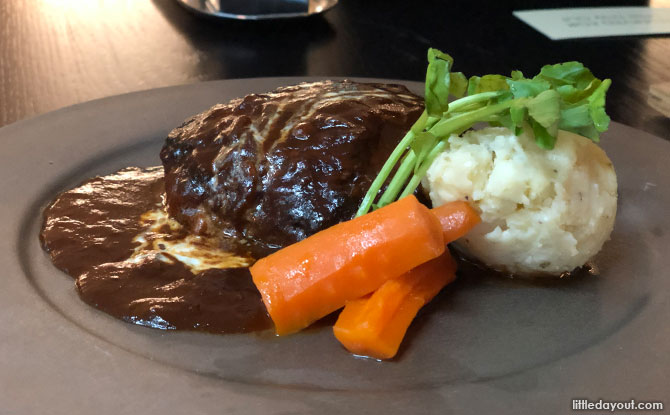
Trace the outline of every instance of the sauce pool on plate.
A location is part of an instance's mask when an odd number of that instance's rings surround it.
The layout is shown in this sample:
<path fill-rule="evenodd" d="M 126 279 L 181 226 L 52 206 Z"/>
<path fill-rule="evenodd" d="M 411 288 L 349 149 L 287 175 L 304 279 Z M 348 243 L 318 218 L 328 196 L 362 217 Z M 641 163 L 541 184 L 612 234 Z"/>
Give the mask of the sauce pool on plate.
<path fill-rule="evenodd" d="M 76 279 L 76 290 L 83 301 L 113 316 L 131 323 L 162 329 L 194 330 L 215 333 L 239 333 L 269 329 L 273 325 L 247 270 L 253 259 L 221 248 L 222 240 L 190 235 L 175 221 L 168 218 L 163 206 L 164 188 L 162 167 L 148 169 L 127 168 L 106 176 L 93 178 L 59 196 L 44 212 L 44 222 L 40 237 L 44 248 L 50 255 L 55 266 Z"/>

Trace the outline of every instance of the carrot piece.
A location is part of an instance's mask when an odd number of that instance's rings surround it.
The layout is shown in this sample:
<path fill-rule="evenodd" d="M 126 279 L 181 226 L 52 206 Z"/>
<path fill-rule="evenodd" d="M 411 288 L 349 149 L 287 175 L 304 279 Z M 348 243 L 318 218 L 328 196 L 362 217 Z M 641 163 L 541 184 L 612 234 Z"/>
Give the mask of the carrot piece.
<path fill-rule="evenodd" d="M 333 329 L 338 340 L 352 353 L 382 359 L 392 358 L 396 353 L 408 327 L 420 308 L 433 298 L 441 289 L 455 278 L 456 265 L 447 251 L 443 256 L 439 257 L 412 270 L 400 277 L 386 282 L 371 295 L 347 303 Z M 431 210 L 441 223 L 445 243 L 451 242 L 463 236 L 481 221 L 475 210 L 465 202 L 457 201 L 444 204 Z"/>
<path fill-rule="evenodd" d="M 462 237 L 475 226 L 482 221 L 476 211 L 467 203 L 463 201 L 455 201 L 446 203 L 431 210 L 438 218 L 442 226 L 445 243 L 450 243 Z"/>
<path fill-rule="evenodd" d="M 380 288 L 370 295 L 347 303 L 333 328 L 335 336 L 347 350 L 354 354 L 381 359 L 389 359 L 395 356 L 409 326 L 420 308 L 432 299 L 442 288 L 455 279 L 456 264 L 447 250 L 443 255 L 417 267 L 397 278 L 386 282 Z"/>
<path fill-rule="evenodd" d="M 254 283 L 259 290 L 270 316 L 274 322 L 277 334 L 282 335 L 296 332 L 322 317 L 344 306 L 346 301 L 356 299 L 377 289 L 386 281 L 399 276 L 419 265 L 442 254 L 445 249 L 441 226 L 437 218 L 413 196 L 409 196 L 370 213 L 324 230 L 258 261 L 250 269 Z"/>

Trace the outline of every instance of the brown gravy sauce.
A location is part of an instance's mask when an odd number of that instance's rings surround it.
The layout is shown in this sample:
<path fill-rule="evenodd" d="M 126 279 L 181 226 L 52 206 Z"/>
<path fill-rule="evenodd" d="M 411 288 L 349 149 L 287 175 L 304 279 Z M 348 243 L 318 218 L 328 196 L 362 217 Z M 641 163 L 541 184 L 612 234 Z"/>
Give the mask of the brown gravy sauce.
<path fill-rule="evenodd" d="M 235 245 L 222 240 L 211 240 L 190 234 L 175 221 L 168 218 L 164 206 L 164 184 L 162 166 L 147 169 L 127 168 L 106 176 L 93 178 L 75 188 L 60 194 L 44 213 L 44 221 L 40 237 L 43 246 L 57 267 L 76 279 L 76 288 L 81 299 L 90 305 L 124 321 L 153 328 L 203 331 L 213 333 L 238 333 L 265 330 L 273 327 L 259 293 L 253 283 L 248 267 L 254 261 L 229 250 Z M 458 276 L 476 279 L 486 278 L 509 279 L 510 275 L 491 270 L 454 252 L 459 264 Z M 555 284 L 565 277 L 577 277 L 597 274 L 597 269 L 589 264 L 557 278 L 523 278 L 517 282 L 536 284 Z M 314 326 L 333 325 L 336 317 L 330 315 Z"/>
<path fill-rule="evenodd" d="M 148 169 L 128 168 L 107 176 L 90 179 L 79 186 L 63 193 L 45 210 L 43 227 L 40 236 L 42 244 L 56 266 L 76 279 L 76 290 L 83 301 L 113 316 L 132 323 L 155 328 L 204 331 L 214 333 L 235 333 L 257 331 L 271 328 L 272 324 L 248 270 L 252 260 L 218 249 L 217 242 L 189 235 L 174 221 L 159 220 L 163 208 L 164 187 L 162 166 Z M 197 263 L 190 260 L 189 253 L 196 251 L 204 259 Z M 222 264 L 229 264 L 227 268 L 218 268 Z"/>

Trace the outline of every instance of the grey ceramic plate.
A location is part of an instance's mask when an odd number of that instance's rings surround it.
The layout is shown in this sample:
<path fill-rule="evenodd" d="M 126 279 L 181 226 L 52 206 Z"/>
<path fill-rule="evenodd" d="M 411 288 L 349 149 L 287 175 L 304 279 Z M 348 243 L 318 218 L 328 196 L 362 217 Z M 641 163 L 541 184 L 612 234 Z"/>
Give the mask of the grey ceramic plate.
<path fill-rule="evenodd" d="M 393 413 L 526 414 L 570 412 L 571 398 L 667 400 L 670 368 L 670 270 L 670 167 L 670 143 L 614 122 L 602 143 L 615 164 L 619 179 L 620 203 L 615 231 L 597 260 L 603 275 L 542 285 L 483 278 L 457 281 L 440 295 L 412 327 L 397 361 L 385 363 L 353 358 L 338 345 L 327 327 L 285 338 L 248 335 L 219 336 L 154 330 L 123 323 L 83 304 L 76 296 L 72 279 L 55 269 L 40 248 L 38 237 L 42 208 L 58 193 L 94 175 L 108 173 L 129 165 L 148 166 L 159 164 L 158 152 L 168 131 L 190 115 L 231 98 L 301 81 L 292 77 L 211 82 L 129 94 L 70 107 L 0 129 L 0 227 L 3 233 L 0 242 L 0 414 L 254 413 Z M 405 83 L 419 92 L 420 83 Z"/>

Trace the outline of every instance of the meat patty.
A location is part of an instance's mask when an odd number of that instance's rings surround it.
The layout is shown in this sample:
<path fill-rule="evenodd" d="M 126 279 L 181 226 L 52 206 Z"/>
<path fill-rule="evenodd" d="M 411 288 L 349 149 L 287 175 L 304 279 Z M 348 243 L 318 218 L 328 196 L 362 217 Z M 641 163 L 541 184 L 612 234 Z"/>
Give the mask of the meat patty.
<path fill-rule="evenodd" d="M 258 258 L 353 216 L 369 186 L 392 150 L 423 111 L 423 100 L 402 86 L 394 85 L 325 81 L 280 88 L 270 93 L 254 94 L 216 106 L 190 119 L 170 133 L 160 155 L 164 167 L 168 213 L 196 234 L 223 235 L 222 240 L 237 241 L 235 248 Z"/>

